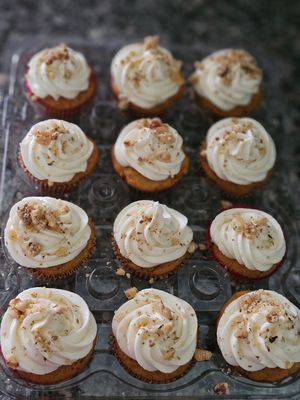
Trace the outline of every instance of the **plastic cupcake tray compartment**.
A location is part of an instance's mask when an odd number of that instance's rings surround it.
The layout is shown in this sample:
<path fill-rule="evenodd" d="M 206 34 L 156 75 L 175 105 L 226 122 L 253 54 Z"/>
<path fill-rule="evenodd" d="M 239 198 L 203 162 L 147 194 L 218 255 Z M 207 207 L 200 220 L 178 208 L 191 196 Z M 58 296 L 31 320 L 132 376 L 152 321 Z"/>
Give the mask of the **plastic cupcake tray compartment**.
<path fill-rule="evenodd" d="M 235 290 L 265 288 L 273 289 L 283 294 L 299 307 L 300 299 L 300 264 L 298 231 L 300 226 L 299 179 L 300 166 L 294 160 L 294 153 L 300 144 L 299 135 L 295 136 L 280 94 L 279 70 L 283 61 L 258 50 L 255 55 L 265 71 L 265 101 L 253 117 L 262 123 L 275 140 L 278 152 L 278 156 L 273 176 L 269 183 L 254 195 L 243 200 L 235 201 L 227 198 L 207 180 L 199 166 L 198 147 L 213 121 L 195 105 L 189 91 L 162 119 L 175 127 L 184 139 L 191 162 L 190 172 L 176 187 L 163 193 L 152 195 L 146 195 L 129 188 L 113 171 L 110 159 L 110 148 L 122 127 L 135 117 L 123 114 L 117 107 L 112 97 L 109 85 L 109 67 L 113 54 L 124 44 L 121 40 L 102 45 L 63 38 L 71 46 L 82 51 L 98 75 L 98 92 L 94 102 L 78 116 L 77 122 L 85 132 L 98 142 L 100 154 L 99 164 L 94 173 L 67 199 L 84 208 L 96 224 L 97 248 L 91 258 L 72 278 L 52 285 L 74 291 L 86 300 L 98 323 L 98 337 L 94 355 L 90 364 L 82 373 L 70 380 L 51 386 L 31 385 L 17 378 L 8 370 L 0 356 L 0 391 L 6 396 L 21 399 L 25 398 L 84 399 L 113 398 L 210 399 L 221 398 L 212 390 L 217 383 L 228 382 L 230 394 L 226 397 L 233 399 L 299 399 L 300 378 L 295 376 L 277 384 L 257 383 L 232 373 L 222 358 L 216 342 L 215 318 L 219 309 Z M 281 268 L 270 278 L 256 283 L 244 284 L 231 282 L 225 270 L 216 263 L 202 245 L 175 274 L 152 285 L 186 300 L 194 307 L 198 315 L 201 347 L 214 352 L 211 361 L 196 362 L 187 374 L 174 382 L 166 384 L 147 384 L 133 377 L 125 371 L 111 351 L 111 321 L 115 310 L 126 300 L 124 290 L 133 286 L 140 289 L 152 286 L 146 281 L 114 274 L 119 264 L 114 256 L 111 245 L 112 224 L 117 213 L 127 204 L 138 199 L 151 199 L 159 201 L 178 210 L 187 216 L 194 233 L 194 242 L 205 244 L 207 226 L 214 216 L 221 211 L 224 200 L 249 205 L 269 212 L 279 221 L 285 232 L 288 248 L 287 256 Z M 9 91 L 2 105 L 2 136 L 1 215 L 4 228 L 10 207 L 24 197 L 38 194 L 24 175 L 17 162 L 18 144 L 30 127 L 40 119 L 27 101 L 23 89 L 23 77 L 28 59 L 38 50 L 61 42 L 62 38 L 50 39 L 32 41 L 15 53 L 12 58 Z M 10 299 L 22 290 L 40 284 L 17 266 L 3 249 L 0 264 L 0 313 L 4 312 Z M 179 48 L 165 42 L 176 57 L 184 61 L 184 71 L 187 76 L 193 69 L 193 62 L 216 49 L 212 47 Z"/>

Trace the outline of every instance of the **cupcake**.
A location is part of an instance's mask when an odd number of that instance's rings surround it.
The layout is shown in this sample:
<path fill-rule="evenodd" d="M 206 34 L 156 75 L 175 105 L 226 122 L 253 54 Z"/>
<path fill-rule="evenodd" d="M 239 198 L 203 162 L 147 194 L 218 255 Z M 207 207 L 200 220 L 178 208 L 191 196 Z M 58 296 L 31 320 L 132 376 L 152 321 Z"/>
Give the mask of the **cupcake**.
<path fill-rule="evenodd" d="M 155 289 L 144 289 L 136 294 L 134 298 L 126 302 L 116 311 L 112 322 L 113 338 L 113 348 L 116 356 L 124 367 L 132 375 L 144 381 L 154 383 L 165 383 L 177 379 L 187 372 L 191 366 L 193 357 L 196 349 L 198 324 L 196 314 L 192 306 L 183 300 L 163 291 Z"/>
<path fill-rule="evenodd" d="M 240 373 L 255 381 L 276 382 L 285 378 L 300 370 L 300 310 L 285 297 L 273 291 L 265 290 L 252 291 L 246 291 L 237 292 L 228 300 L 220 311 L 217 326 L 217 338 L 219 347 L 225 360 Z"/>
<path fill-rule="evenodd" d="M 183 140 L 176 130 L 169 125 L 164 123 L 157 117 L 152 119 L 140 119 L 132 122 L 125 126 L 119 135 L 115 144 L 112 150 L 112 163 L 115 170 L 128 184 L 138 190 L 145 192 L 155 192 L 167 189 L 175 185 L 188 172 L 189 164 L 189 159 L 183 149 Z"/>
<path fill-rule="evenodd" d="M 49 197 L 27 197 L 17 203 L 11 208 L 9 216 L 4 232 L 5 245 L 8 252 L 15 262 L 21 266 L 38 278 L 43 280 L 63 278 L 73 273 L 89 256 L 94 247 L 95 237 L 95 232 L 93 223 L 88 217 L 84 210 L 73 203 Z"/>
<path fill-rule="evenodd" d="M 286 242 L 281 228 L 278 222 L 270 215 L 265 212 L 259 210 L 247 208 L 232 208 L 219 213 L 212 222 L 209 231 L 209 244 L 215 259 L 231 273 L 236 278 L 240 279 L 255 280 L 264 278 L 270 276 L 280 265 L 286 253 Z"/>
<path fill-rule="evenodd" d="M 124 47 L 119 50 L 113 59 L 111 66 L 111 84 L 113 93 L 118 100 L 120 109 L 128 109 L 140 113 L 150 115 L 155 115 L 163 112 L 169 108 L 174 102 L 180 98 L 184 91 L 184 84 L 185 82 L 180 70 L 181 66 L 181 62 L 174 59 L 171 53 L 167 50 L 159 46 L 159 36 L 150 36 L 145 38 L 143 43 L 135 43 Z"/>
<path fill-rule="evenodd" d="M 249 53 L 243 50 L 228 49 L 217 51 L 200 62 L 195 63 L 196 69 L 190 79 L 194 89 L 196 101 L 201 107 L 211 111 L 216 117 L 243 116 L 248 114 L 257 107 L 261 100 L 262 96 L 262 72 L 255 60 Z"/>
<path fill-rule="evenodd" d="M 50 119 L 35 124 L 29 131 L 20 144 L 19 157 L 19 162 L 23 170 L 30 180 L 39 190 L 43 194 L 58 196 L 73 190 L 78 186 L 79 182 L 86 178 L 93 170 L 97 163 L 99 156 L 98 151 L 98 147 L 95 141 L 87 137 L 77 125 L 62 120 Z"/>
<path fill-rule="evenodd" d="M 265 183 L 271 175 L 276 157 L 276 150 L 273 140 L 260 123 L 253 119 L 247 118 L 227 118 L 217 122 L 209 129 L 205 139 L 200 148 L 200 163 L 207 176 L 223 191 L 230 196 L 240 197 L 248 195 Z"/>
<path fill-rule="evenodd" d="M 118 215 L 115 220 L 113 227 L 113 246 L 115 254 L 122 264 L 136 275 L 143 278 L 164 278 L 179 267 L 189 255 L 189 247 L 192 243 L 193 235 L 191 228 L 187 226 L 188 221 L 186 217 L 177 211 L 157 202 L 146 200 L 140 200 L 132 203 L 125 207 Z"/>
<path fill-rule="evenodd" d="M 14 371 L 17 376 L 28 382 L 39 384 L 54 384 L 70 378 L 76 375 L 86 367 L 92 356 L 96 340 L 97 328 L 96 322 L 87 305 L 81 297 L 74 293 L 64 290 L 41 287 L 34 287 L 23 291 L 15 298 L 10 301 L 9 306 L 2 319 L 1 328 L 1 350 L 7 366 Z"/>
<path fill-rule="evenodd" d="M 39 52 L 32 57 L 29 62 L 25 78 L 25 88 L 27 96 L 35 107 L 37 111 L 52 117 L 65 118 L 75 116 L 86 103 L 89 102 L 96 92 L 96 79 L 83 54 L 74 50 L 63 44 L 52 48 L 47 48 Z"/>

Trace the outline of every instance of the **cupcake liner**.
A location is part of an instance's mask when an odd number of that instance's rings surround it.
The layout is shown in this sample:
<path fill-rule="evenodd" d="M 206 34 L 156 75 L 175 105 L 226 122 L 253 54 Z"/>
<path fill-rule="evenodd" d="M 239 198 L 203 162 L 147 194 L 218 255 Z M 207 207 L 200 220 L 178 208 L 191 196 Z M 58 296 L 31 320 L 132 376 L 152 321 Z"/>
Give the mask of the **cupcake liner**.
<path fill-rule="evenodd" d="M 214 244 L 212 241 L 210 233 L 210 229 L 212 221 L 208 225 L 206 232 L 206 242 L 207 248 L 211 257 L 212 258 L 229 273 L 232 278 L 239 281 L 250 282 L 261 280 L 269 277 L 275 273 L 280 267 L 284 263 L 287 253 L 287 249 L 284 256 L 280 262 L 272 266 L 271 270 L 265 271 L 265 275 L 257 277 L 245 276 L 242 272 L 240 273 L 234 271 L 222 260 L 217 256 L 214 250 Z M 235 205 L 226 209 L 227 210 L 237 208 L 251 208 L 253 207 L 239 205 Z M 249 270 L 243 265 L 239 264 L 241 267 L 246 269 L 245 273 L 251 274 L 251 270 Z M 231 260 L 237 262 L 234 258 Z M 255 270 L 252 272 L 260 272 Z"/>
<path fill-rule="evenodd" d="M 20 151 L 18 153 L 18 161 L 24 173 L 30 180 L 37 190 L 43 195 L 48 195 L 54 197 L 58 197 L 62 196 L 67 193 L 69 193 L 77 189 L 81 182 L 91 175 L 96 165 L 98 158 L 98 149 L 97 145 L 94 140 L 92 140 L 94 144 L 94 150 L 97 154 L 96 155 L 96 160 L 92 167 L 82 173 L 75 174 L 71 181 L 67 182 L 53 182 L 50 186 L 47 180 L 40 180 L 32 175 L 28 170 L 25 165 Z M 93 152 L 91 156 L 92 158 Z"/>
<path fill-rule="evenodd" d="M 36 113 L 41 116 L 51 118 L 55 118 L 67 120 L 71 120 L 79 115 L 83 107 L 84 107 L 95 97 L 97 85 L 96 74 L 92 71 L 90 79 L 93 85 L 93 89 L 90 95 L 86 99 L 76 106 L 72 106 L 68 108 L 62 108 L 51 106 L 43 99 L 35 96 L 31 90 L 27 80 L 25 79 L 24 85 L 26 94 L 28 99 L 32 105 Z"/>
<path fill-rule="evenodd" d="M 189 157 L 185 153 L 185 158 L 183 162 L 180 170 L 177 175 L 172 178 L 170 177 L 163 181 L 158 181 L 158 184 L 162 182 L 164 183 L 168 180 L 169 184 L 167 187 L 157 188 L 155 190 L 147 188 L 147 183 L 151 186 L 151 182 L 157 183 L 156 181 L 150 181 L 144 183 L 144 188 L 141 188 L 142 185 L 137 185 L 130 182 L 128 177 L 124 171 L 125 169 L 131 169 L 138 177 L 140 176 L 144 179 L 146 178 L 137 171 L 131 167 L 126 167 L 122 167 L 115 158 L 114 153 L 114 146 L 112 146 L 111 153 L 112 165 L 115 172 L 125 181 L 127 185 L 134 189 L 138 192 L 142 194 L 154 193 L 159 193 L 175 187 L 188 172 L 190 163 Z"/>
<path fill-rule="evenodd" d="M 150 372 L 143 369 L 137 362 L 126 355 L 120 348 L 113 334 L 111 336 L 111 348 L 115 356 L 119 362 L 128 373 L 132 376 L 138 379 L 147 383 L 154 384 L 164 384 L 169 383 L 178 379 L 187 374 L 193 366 L 194 362 L 193 358 L 186 364 L 180 367 L 172 373 L 165 373 L 158 371 Z M 126 364 L 126 361 L 134 365 L 135 370 Z M 125 358 L 125 361 L 122 359 Z"/>
<path fill-rule="evenodd" d="M 169 270 L 158 275 L 158 268 L 163 267 L 166 263 L 160 265 L 152 268 L 143 268 L 136 265 L 121 255 L 119 248 L 115 240 L 113 233 L 112 234 L 112 247 L 115 255 L 120 262 L 121 262 L 122 266 L 129 270 L 132 274 L 139 278 L 147 280 L 152 278 L 154 280 L 164 279 L 171 275 L 183 265 L 183 264 L 190 255 L 188 251 L 180 258 L 176 260 L 170 262 L 170 264 L 174 263 L 176 265 Z"/>
<path fill-rule="evenodd" d="M 207 178 L 220 190 L 223 195 L 230 198 L 231 199 L 241 200 L 249 198 L 253 195 L 254 191 L 255 192 L 263 186 L 268 182 L 272 175 L 272 170 L 269 170 L 267 175 L 265 179 L 262 181 L 258 182 L 254 182 L 248 185 L 244 185 L 242 186 L 247 186 L 251 185 L 252 186 L 247 193 L 243 194 L 238 194 L 230 192 L 230 189 L 226 190 L 218 184 L 218 183 L 214 178 L 210 177 L 204 167 L 203 162 L 204 164 L 203 158 L 205 161 L 207 157 L 201 156 L 201 151 L 205 149 L 204 148 L 205 142 L 202 142 L 199 148 L 198 157 L 201 170 L 202 170 Z M 218 180 L 223 181 L 225 185 L 227 182 L 216 176 Z M 228 185 L 232 185 L 233 183 L 228 181 Z M 212 170 L 211 170 L 214 175 L 215 175 L 214 171 Z"/>
<path fill-rule="evenodd" d="M 96 244 L 95 227 L 92 221 L 89 219 L 89 225 L 91 229 L 91 235 L 88 241 L 86 247 L 82 251 L 75 259 L 78 258 L 80 259 L 74 265 L 68 266 L 74 262 L 74 259 L 68 262 L 63 264 L 47 268 L 32 268 L 22 267 L 40 281 L 54 281 L 66 279 L 72 275 L 90 258 L 91 254 L 95 249 Z M 59 269 L 59 272 L 53 272 L 54 269 Z M 48 273 L 51 271 L 51 274 Z"/>
<path fill-rule="evenodd" d="M 73 377 L 77 375 L 85 369 L 89 363 L 93 356 L 94 350 L 96 343 L 96 337 L 93 343 L 93 345 L 89 353 L 84 357 L 76 361 L 69 365 L 63 365 L 58 368 L 52 372 L 42 375 L 40 375 L 24 371 L 16 370 L 12 370 L 16 376 L 20 378 L 25 380 L 25 381 L 37 384 L 55 384 L 64 381 Z"/>

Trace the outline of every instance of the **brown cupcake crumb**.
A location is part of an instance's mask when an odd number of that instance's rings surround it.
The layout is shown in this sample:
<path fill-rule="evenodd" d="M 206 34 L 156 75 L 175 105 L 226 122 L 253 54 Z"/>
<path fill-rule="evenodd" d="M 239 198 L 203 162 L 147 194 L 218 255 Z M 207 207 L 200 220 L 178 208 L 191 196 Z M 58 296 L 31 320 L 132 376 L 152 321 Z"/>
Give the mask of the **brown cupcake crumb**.
<path fill-rule="evenodd" d="M 214 386 L 214 392 L 219 395 L 224 395 L 229 394 L 229 387 L 228 383 L 219 383 Z"/>
<path fill-rule="evenodd" d="M 205 251 L 207 249 L 207 245 L 204 243 L 199 243 L 199 245 L 198 246 L 201 251 Z"/>
<path fill-rule="evenodd" d="M 210 360 L 212 356 L 212 352 L 210 352 L 210 351 L 197 348 L 195 351 L 194 355 L 194 359 L 199 362 L 202 361 L 206 361 Z"/>
<path fill-rule="evenodd" d="M 189 254 L 192 254 L 197 250 L 198 246 L 195 242 L 191 242 L 190 245 L 189 245 L 187 250 Z"/>
<path fill-rule="evenodd" d="M 138 289 L 136 287 L 132 287 L 130 288 L 125 290 L 124 293 L 128 300 L 130 300 L 134 298 L 138 292 Z"/>

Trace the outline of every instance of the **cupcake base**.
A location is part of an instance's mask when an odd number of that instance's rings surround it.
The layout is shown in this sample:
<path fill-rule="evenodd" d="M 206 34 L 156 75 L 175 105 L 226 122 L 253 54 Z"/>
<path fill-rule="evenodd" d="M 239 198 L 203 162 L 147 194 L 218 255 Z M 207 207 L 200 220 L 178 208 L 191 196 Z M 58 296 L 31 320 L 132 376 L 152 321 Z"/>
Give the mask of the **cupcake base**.
<path fill-rule="evenodd" d="M 95 338 L 92 348 L 88 354 L 84 357 L 76 361 L 70 365 L 63 365 L 54 371 L 48 374 L 40 375 L 24 371 L 14 370 L 13 371 L 17 376 L 25 380 L 25 381 L 37 384 L 55 384 L 66 380 L 78 375 L 81 371 L 85 369 L 92 357 L 94 349 L 96 342 Z"/>
<path fill-rule="evenodd" d="M 96 92 L 97 84 L 95 72 L 91 72 L 91 74 L 88 88 L 84 91 L 80 92 L 74 99 L 69 99 L 62 97 L 56 100 L 50 96 L 43 98 L 39 98 L 32 92 L 27 80 L 25 80 L 25 90 L 27 97 L 34 107 L 36 112 L 45 116 L 54 118 L 65 119 L 69 119 L 75 116 L 80 112 L 81 108 L 89 102 L 94 96 Z"/>
<path fill-rule="evenodd" d="M 123 266 L 129 270 L 135 275 L 140 278 L 147 279 L 151 278 L 155 279 L 163 279 L 167 277 L 179 268 L 185 260 L 189 257 L 189 253 L 187 252 L 181 257 L 175 260 L 165 263 L 164 263 L 152 268 L 143 268 L 138 266 L 128 259 L 123 256 L 122 255 L 116 242 L 112 234 L 112 245 L 114 252 L 116 256 Z"/>
<path fill-rule="evenodd" d="M 34 177 L 28 170 L 25 165 L 20 150 L 18 156 L 18 160 L 21 167 L 26 176 L 30 179 L 34 186 L 38 188 L 38 189 L 42 195 L 48 195 L 56 197 L 71 192 L 77 188 L 80 182 L 90 175 L 95 167 L 98 161 L 99 157 L 99 152 L 97 144 L 92 138 L 88 138 L 94 145 L 92 154 L 88 160 L 86 170 L 83 172 L 76 173 L 70 181 L 66 182 L 50 182 L 50 184 L 48 180 L 40 180 Z"/>
<path fill-rule="evenodd" d="M 129 357 L 123 352 L 119 346 L 114 336 L 112 342 L 112 348 L 115 355 L 119 361 L 128 372 L 133 376 L 145 382 L 152 383 L 167 383 L 175 380 L 186 374 L 191 367 L 193 363 L 193 359 L 185 365 L 181 366 L 171 373 L 165 373 L 158 371 L 149 371 L 145 370 L 134 360 Z"/>
<path fill-rule="evenodd" d="M 196 102 L 198 106 L 209 111 L 218 118 L 235 117 L 241 117 L 246 116 L 252 112 L 252 111 L 258 107 L 262 100 L 263 95 L 262 84 L 257 93 L 253 95 L 251 101 L 247 105 L 243 105 L 237 106 L 232 109 L 227 111 L 223 110 L 218 107 L 208 99 L 200 95 L 194 91 L 195 102 Z"/>
<path fill-rule="evenodd" d="M 30 272 L 33 276 L 40 280 L 46 281 L 47 280 L 54 280 L 63 279 L 69 276 L 75 272 L 83 263 L 87 261 L 95 247 L 95 228 L 93 222 L 89 219 L 89 225 L 91 229 L 91 234 L 86 246 L 75 258 L 63 264 L 51 267 L 45 268 L 28 268 L 24 267 L 26 271 Z"/>
<path fill-rule="evenodd" d="M 129 102 L 125 109 L 125 107 L 124 106 L 124 111 L 131 111 L 140 115 L 151 116 L 156 116 L 161 114 L 168 110 L 173 104 L 181 98 L 185 91 L 185 87 L 184 85 L 179 88 L 179 89 L 177 93 L 162 103 L 161 103 L 154 107 L 147 109 L 145 109 L 141 107 Z M 113 79 L 111 79 L 111 86 L 114 96 L 118 101 L 119 99 L 120 92 Z"/>
<path fill-rule="evenodd" d="M 242 375 L 254 381 L 267 382 L 273 383 L 284 379 L 292 375 L 298 371 L 300 371 L 300 362 L 294 364 L 291 368 L 287 369 L 277 368 L 265 368 L 261 370 L 257 371 L 247 371 L 240 367 L 236 366 L 231 366 L 233 370 L 238 372 Z M 225 310 L 230 303 L 238 298 L 243 295 L 252 292 L 245 289 L 245 291 L 239 291 L 233 294 L 222 307 L 218 315 L 217 322 L 218 327 L 219 321 Z"/>
<path fill-rule="evenodd" d="M 165 179 L 161 181 L 154 181 L 148 178 L 147 178 L 131 167 L 123 167 L 117 160 L 115 156 L 114 149 L 113 145 L 111 153 L 112 164 L 115 171 L 119 176 L 125 180 L 128 185 L 142 192 L 157 192 L 165 190 L 170 188 L 174 186 L 188 173 L 189 165 L 189 159 L 186 154 L 182 163 L 180 171 L 175 176 Z"/>
<path fill-rule="evenodd" d="M 274 273 L 278 269 L 282 262 L 281 260 L 279 263 L 273 265 L 270 269 L 266 271 L 250 270 L 243 265 L 239 263 L 235 260 L 227 257 L 223 254 L 215 244 L 209 241 L 208 245 L 212 252 L 212 254 L 216 261 L 223 267 L 231 274 L 233 278 L 240 280 L 257 280 L 262 279 L 268 277 Z"/>
<path fill-rule="evenodd" d="M 213 181 L 222 191 L 231 196 L 236 197 L 242 197 L 246 196 L 250 194 L 265 184 L 270 178 L 272 174 L 272 170 L 268 171 L 266 178 L 262 181 L 258 182 L 254 182 L 246 185 L 241 185 L 228 181 L 222 179 L 218 177 L 215 173 L 210 167 L 208 163 L 207 159 L 205 155 L 201 155 L 201 153 L 205 151 L 207 146 L 206 141 L 205 141 L 200 145 L 200 164 L 209 179 Z"/>

